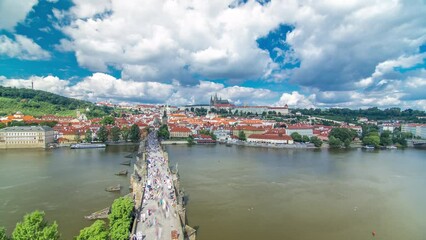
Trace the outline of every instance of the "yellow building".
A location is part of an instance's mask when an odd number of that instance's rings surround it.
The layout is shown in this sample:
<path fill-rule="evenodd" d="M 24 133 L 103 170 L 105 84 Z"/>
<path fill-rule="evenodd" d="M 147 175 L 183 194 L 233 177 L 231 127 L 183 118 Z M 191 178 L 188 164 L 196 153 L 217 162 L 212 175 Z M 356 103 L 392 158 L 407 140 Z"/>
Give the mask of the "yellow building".
<path fill-rule="evenodd" d="M 0 149 L 17 148 L 46 148 L 48 144 L 54 142 L 54 131 L 52 128 L 45 126 L 21 126 L 19 127 L 8 127 L 0 130 Z"/>

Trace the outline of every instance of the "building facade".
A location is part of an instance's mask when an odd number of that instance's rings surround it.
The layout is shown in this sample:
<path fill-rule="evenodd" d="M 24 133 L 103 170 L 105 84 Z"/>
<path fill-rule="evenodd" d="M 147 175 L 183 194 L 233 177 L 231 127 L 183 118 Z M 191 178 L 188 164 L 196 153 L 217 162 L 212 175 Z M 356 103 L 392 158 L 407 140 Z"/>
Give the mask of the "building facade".
<path fill-rule="evenodd" d="M 171 138 L 185 138 L 189 137 L 192 133 L 192 132 L 189 128 L 185 127 L 175 126 L 169 129 L 170 137 Z"/>
<path fill-rule="evenodd" d="M 303 136 L 307 136 L 309 137 L 313 136 L 313 126 L 304 125 L 306 126 L 300 125 L 294 125 L 292 126 L 288 126 L 286 129 L 286 133 L 287 135 L 291 135 L 292 133 L 296 132 Z"/>
<path fill-rule="evenodd" d="M 426 139 L 426 124 L 402 124 L 401 127 L 401 132 L 407 133 L 411 133 L 414 135 L 412 136 L 423 138 L 421 139 Z"/>
<path fill-rule="evenodd" d="M 49 143 L 53 143 L 54 139 L 54 131 L 52 128 L 45 126 L 23 126 L 19 127 L 8 127 L 0 130 L 0 149 L 19 148 L 47 148 Z"/>

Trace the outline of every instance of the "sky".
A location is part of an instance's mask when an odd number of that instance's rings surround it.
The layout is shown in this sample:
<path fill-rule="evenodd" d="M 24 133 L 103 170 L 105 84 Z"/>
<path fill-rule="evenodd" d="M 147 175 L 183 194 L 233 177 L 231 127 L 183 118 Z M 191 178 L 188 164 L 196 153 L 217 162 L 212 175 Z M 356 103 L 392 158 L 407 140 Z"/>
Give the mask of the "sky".
<path fill-rule="evenodd" d="M 359 108 L 374 107 L 385 108 L 396 107 L 426 110 L 426 2 L 422 0 L 229 0 L 12 0 L 0 0 L 0 85 L 30 88 L 33 81 L 35 88 L 70 97 L 92 101 L 110 101 L 116 103 L 163 103 L 178 105 L 208 103 L 210 96 L 215 94 L 238 105 L 288 105 L 292 108 L 315 108 L 338 107 Z"/>

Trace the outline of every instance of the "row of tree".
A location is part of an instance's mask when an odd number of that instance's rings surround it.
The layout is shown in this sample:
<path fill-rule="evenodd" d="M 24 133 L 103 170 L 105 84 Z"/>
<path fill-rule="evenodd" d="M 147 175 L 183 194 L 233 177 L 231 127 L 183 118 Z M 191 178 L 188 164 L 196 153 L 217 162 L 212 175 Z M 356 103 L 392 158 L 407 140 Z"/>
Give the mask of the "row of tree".
<path fill-rule="evenodd" d="M 374 131 L 370 132 L 363 137 L 362 141 L 363 145 L 374 146 L 375 148 L 379 148 L 381 146 L 387 146 L 394 145 L 394 144 L 401 147 L 406 147 L 407 145 L 407 138 L 411 138 L 413 134 L 409 133 L 403 133 L 399 131 L 398 130 L 392 133 L 392 132 L 386 130 L 381 133 Z"/>
<path fill-rule="evenodd" d="M 386 130 L 380 133 L 378 127 L 375 125 L 363 125 L 363 133 L 360 137 L 363 145 L 373 146 L 376 148 L 383 146 L 397 145 L 401 147 L 406 147 L 407 143 L 406 139 L 412 137 L 412 133 L 402 133 L 399 128 L 392 132 Z M 356 131 L 352 129 L 342 128 L 333 128 L 329 135 L 329 144 L 330 148 L 348 148 L 356 137 L 359 137 Z"/>
<path fill-rule="evenodd" d="M 370 107 L 372 108 L 362 109 L 336 108 L 322 109 L 318 108 L 314 109 L 313 108 L 307 109 L 293 109 L 292 112 L 300 112 L 305 115 L 318 116 L 327 116 L 331 118 L 338 118 L 341 120 L 355 121 L 359 117 L 366 117 L 371 120 L 378 120 L 397 119 L 413 121 L 423 121 L 417 118 L 419 116 L 426 116 L 426 114 L 424 111 L 409 109 L 402 110 L 399 108 L 393 107 L 395 108 L 380 109 L 376 107 Z"/>
<path fill-rule="evenodd" d="M 92 225 L 81 230 L 78 236 L 76 236 L 76 240 L 128 240 L 130 236 L 130 230 L 133 217 L 133 213 L 134 205 L 132 200 L 127 197 L 122 197 L 115 200 L 112 205 L 110 213 L 108 217 L 109 223 L 109 229 L 107 226 L 106 222 L 101 220 L 95 221 Z M 57 240 L 60 238 L 60 234 L 58 230 L 58 225 L 55 221 L 50 225 L 45 219 L 45 213 L 37 210 L 29 214 L 26 214 L 21 222 L 18 222 L 12 233 L 12 236 L 7 236 L 5 229 L 6 228 L 0 227 L 0 240 Z"/>
<path fill-rule="evenodd" d="M 334 128 L 330 131 L 329 136 L 329 144 L 330 148 L 349 148 L 352 142 L 358 135 L 356 131 L 352 129 L 346 128 Z"/>
<path fill-rule="evenodd" d="M 109 141 L 107 140 L 111 138 L 112 142 L 117 142 L 121 139 L 126 142 L 129 140 L 132 142 L 139 142 L 141 138 L 141 135 L 139 127 L 135 124 L 134 124 L 129 128 L 124 126 L 121 130 L 118 126 L 113 126 L 110 131 L 104 126 L 101 126 L 97 132 L 96 133 L 97 138 L 96 139 L 97 141 L 104 142 Z M 85 134 L 83 140 L 86 142 L 91 142 L 94 140 L 93 133 L 90 129 L 85 132 Z M 80 135 L 78 133 L 76 136 L 78 142 L 82 140 Z"/>
<path fill-rule="evenodd" d="M 28 123 L 21 121 L 12 121 L 7 124 L 5 123 L 1 123 L 0 121 L 0 129 L 7 127 L 20 126 L 46 126 L 53 127 L 58 123 L 55 121 L 45 121 L 38 123 L 31 122 L 33 123 Z"/>
<path fill-rule="evenodd" d="M 295 132 L 290 135 L 292 138 L 294 142 L 310 143 L 314 144 L 315 147 L 321 147 L 323 143 L 323 141 L 316 136 L 308 137 L 310 136 L 303 135 L 303 136 L 298 133 L 299 132 Z"/>

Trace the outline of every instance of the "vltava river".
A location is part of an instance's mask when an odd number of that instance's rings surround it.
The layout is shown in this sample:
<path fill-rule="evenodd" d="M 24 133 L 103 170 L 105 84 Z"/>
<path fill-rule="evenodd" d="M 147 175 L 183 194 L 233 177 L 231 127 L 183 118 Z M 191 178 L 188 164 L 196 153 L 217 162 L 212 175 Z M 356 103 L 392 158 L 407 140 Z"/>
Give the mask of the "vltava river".
<path fill-rule="evenodd" d="M 188 216 L 191 226 L 199 225 L 199 240 L 233 240 L 286 239 L 309 240 L 373 239 L 371 232 L 376 231 L 376 239 L 420 239 L 426 239 L 426 151 L 416 149 L 365 152 L 359 149 L 347 151 L 271 149 L 217 146 L 168 146 L 171 164 L 178 163 L 182 185 L 189 195 Z M 129 178 L 114 176 L 116 172 L 130 167 L 118 164 L 128 159 L 123 157 L 134 149 L 127 147 L 109 147 L 105 150 L 96 149 L 72 150 L 65 148 L 50 150 L 0 150 L 0 226 L 5 226 L 10 232 L 25 213 L 37 209 L 44 210 L 49 221 L 57 220 L 63 239 L 70 239 L 91 222 L 84 220 L 83 216 L 109 205 L 119 194 L 105 192 L 103 188 L 120 183 L 127 188 Z M 128 193 L 128 189 L 123 189 L 121 195 Z"/>
<path fill-rule="evenodd" d="M 367 152 L 360 149 L 334 152 L 326 150 L 285 150 L 242 147 L 208 146 L 195 146 L 190 148 L 181 146 L 168 146 L 170 160 L 174 165 L 177 161 L 182 184 L 189 195 L 189 203 L 187 207 L 190 224 L 199 226 L 199 240 L 234 240 L 238 239 L 251 240 L 267 239 L 310 240 L 373 239 L 372 231 L 377 232 L 374 239 L 417 240 L 426 240 L 426 151 L 413 149 L 401 150 L 388 150 Z"/>
<path fill-rule="evenodd" d="M 16 223 L 21 220 L 25 213 L 31 212 L 37 209 L 45 211 L 47 219 L 51 222 L 56 219 L 63 239 L 71 239 L 78 234 L 80 229 L 92 223 L 82 217 L 93 212 L 109 206 L 115 198 L 128 193 L 129 178 L 113 175 L 121 170 L 132 168 L 119 164 L 129 159 L 124 157 L 134 150 L 135 146 L 110 146 L 105 149 L 82 149 L 74 150 L 67 148 L 48 150 L 37 149 L 33 150 L 0 150 L 0 226 L 6 227 L 8 234 L 12 231 Z M 124 186 L 120 193 L 112 193 L 104 191 L 106 187 L 117 184 Z"/>

